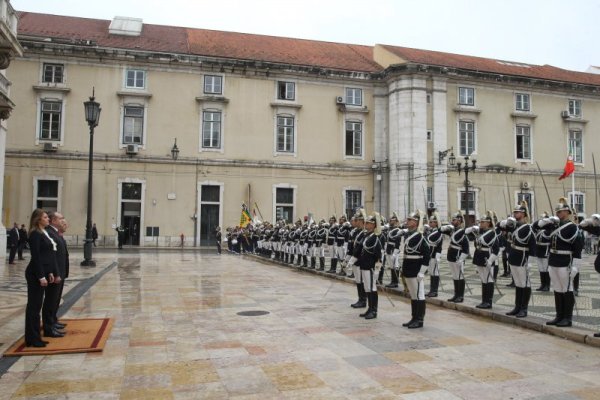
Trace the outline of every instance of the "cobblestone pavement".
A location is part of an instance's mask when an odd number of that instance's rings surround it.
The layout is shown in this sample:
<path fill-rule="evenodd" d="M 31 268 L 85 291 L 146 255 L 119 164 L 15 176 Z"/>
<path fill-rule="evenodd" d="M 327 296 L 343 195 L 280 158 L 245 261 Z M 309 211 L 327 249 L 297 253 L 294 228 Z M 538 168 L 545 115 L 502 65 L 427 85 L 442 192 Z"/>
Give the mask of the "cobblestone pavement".
<path fill-rule="evenodd" d="M 0 378 L 0 399 L 337 399 L 537 399 L 598 399 L 600 388 L 597 373 L 600 367 L 600 349 L 443 307 L 428 305 L 424 329 L 408 330 L 400 325 L 411 317 L 409 302 L 398 296 L 381 296 L 378 319 L 364 320 L 348 305 L 355 300 L 355 288 L 342 280 L 329 279 L 253 257 L 221 256 L 187 252 L 102 253 L 103 266 L 117 260 L 118 267 L 107 268 L 101 279 L 81 296 L 65 317 L 115 317 L 115 325 L 103 353 L 20 357 Z M 20 275 L 10 268 L 0 267 L 3 284 L 15 290 L 9 283 Z M 94 271 L 74 272 L 73 280 L 84 279 Z M 11 318 L 2 310 L 5 320 L 17 319 L 22 326 L 22 315 Z M 20 332 L 9 339 L 17 340 Z"/>

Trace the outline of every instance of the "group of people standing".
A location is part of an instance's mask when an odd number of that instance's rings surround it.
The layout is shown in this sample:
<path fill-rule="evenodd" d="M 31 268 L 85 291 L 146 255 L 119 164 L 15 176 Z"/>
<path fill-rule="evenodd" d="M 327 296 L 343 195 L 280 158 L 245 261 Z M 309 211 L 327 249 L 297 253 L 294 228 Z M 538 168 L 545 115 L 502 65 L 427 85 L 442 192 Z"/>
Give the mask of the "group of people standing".
<path fill-rule="evenodd" d="M 53 211 L 47 212 L 40 209 L 35 209 L 31 216 L 28 236 L 31 258 L 25 272 L 27 284 L 27 301 L 25 323 L 25 345 L 32 347 L 44 347 L 49 343 L 42 339 L 42 329 L 40 325 L 40 311 L 42 316 L 43 328 L 43 336 L 48 337 L 63 337 L 66 324 L 60 323 L 57 315 L 64 286 L 64 281 L 69 275 L 69 255 L 66 242 L 63 236 L 67 229 L 68 225 L 62 214 Z"/>
<path fill-rule="evenodd" d="M 450 302 L 463 303 L 466 284 L 464 270 L 472 242 L 474 246 L 472 261 L 481 280 L 481 303 L 475 306 L 484 309 L 492 308 L 499 262 L 504 256 L 515 287 L 514 308 L 505 314 L 519 318 L 526 318 L 532 293 L 529 258 L 533 258 L 538 267 L 541 284 L 538 291 L 554 291 L 556 317 L 546 324 L 562 327 L 571 327 L 579 267 L 584 243 L 584 232 L 598 236 L 600 232 L 600 214 L 579 220 L 565 198 L 560 198 L 552 216 L 545 214 L 533 222 L 526 202 L 519 203 L 505 220 L 499 221 L 494 212 L 487 211 L 474 226 L 465 227 L 465 219 L 461 212 L 454 213 L 449 224 L 442 225 L 438 214 L 432 209 L 429 215 L 418 210 L 410 214 L 402 224 L 395 213 L 385 222 L 377 213 L 367 216 L 362 208 L 348 222 L 344 215 L 337 221 L 334 215 L 327 224 L 323 219 L 318 224 L 297 222 L 294 226 L 280 222 L 274 226 L 267 223 L 255 227 L 256 249 L 259 253 L 285 263 L 294 263 L 295 255 L 298 266 L 325 271 L 325 256 L 328 252 L 331 262 L 328 272 L 355 278 L 359 300 L 352 304 L 353 308 L 369 308 L 361 316 L 367 319 L 376 318 L 378 305 L 377 284 L 382 284 L 385 272 L 390 271 L 391 280 L 387 287 L 398 287 L 400 278 L 411 299 L 412 319 L 404 325 L 410 328 L 423 327 L 426 297 L 437 297 L 440 283 L 439 265 L 444 237 L 449 237 L 446 258 L 452 275 L 454 290 Z M 429 292 L 425 292 L 424 276 L 427 272 L 430 276 Z M 600 274 L 600 254 L 595 261 L 595 268 Z"/>

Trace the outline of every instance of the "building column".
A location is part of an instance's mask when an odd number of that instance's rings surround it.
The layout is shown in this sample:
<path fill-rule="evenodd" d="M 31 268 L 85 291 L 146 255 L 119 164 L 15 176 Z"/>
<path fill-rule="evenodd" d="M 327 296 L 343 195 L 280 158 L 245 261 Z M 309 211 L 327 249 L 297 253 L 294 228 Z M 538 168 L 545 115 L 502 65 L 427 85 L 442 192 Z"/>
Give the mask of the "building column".
<path fill-rule="evenodd" d="M 447 169 L 448 158 L 450 153 L 439 163 L 439 153 L 448 150 L 453 144 L 448 142 L 447 109 L 447 83 L 445 78 L 433 78 L 433 85 L 432 104 L 433 126 L 433 149 L 434 165 L 433 188 L 433 196 L 440 216 L 443 220 L 449 215 L 448 190 L 448 174 L 443 172 Z"/>

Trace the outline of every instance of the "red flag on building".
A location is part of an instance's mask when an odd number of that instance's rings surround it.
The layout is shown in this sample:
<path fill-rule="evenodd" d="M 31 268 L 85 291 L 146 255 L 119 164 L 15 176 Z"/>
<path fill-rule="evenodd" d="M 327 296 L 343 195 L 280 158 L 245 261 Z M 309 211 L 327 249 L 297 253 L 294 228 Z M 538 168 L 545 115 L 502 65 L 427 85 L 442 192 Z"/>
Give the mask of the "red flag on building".
<path fill-rule="evenodd" d="M 567 161 L 565 165 L 563 174 L 559 177 L 559 181 L 560 180 L 564 179 L 569 176 L 575 171 L 575 167 L 573 159 L 573 157 L 569 155 Z"/>

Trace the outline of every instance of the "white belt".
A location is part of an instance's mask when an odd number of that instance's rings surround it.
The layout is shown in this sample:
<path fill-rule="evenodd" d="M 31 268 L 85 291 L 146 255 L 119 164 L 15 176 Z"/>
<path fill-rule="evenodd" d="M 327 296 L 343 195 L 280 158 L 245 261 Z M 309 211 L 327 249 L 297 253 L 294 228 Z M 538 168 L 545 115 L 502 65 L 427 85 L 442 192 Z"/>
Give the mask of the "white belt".
<path fill-rule="evenodd" d="M 559 250 L 551 249 L 550 252 L 554 254 L 565 255 L 571 255 L 572 253 L 572 251 L 570 250 Z"/>
<path fill-rule="evenodd" d="M 548 246 L 551 244 L 549 243 L 538 243 L 540 242 L 536 243 L 536 245 L 541 246 Z"/>
<path fill-rule="evenodd" d="M 402 258 L 407 259 L 420 259 L 424 256 L 418 255 L 406 255 Z"/>
<path fill-rule="evenodd" d="M 490 251 L 489 247 L 482 247 L 477 250 L 481 251 L 488 252 Z"/>
<path fill-rule="evenodd" d="M 462 247 L 456 245 L 450 244 L 450 246 L 448 247 L 450 247 L 457 250 L 462 250 Z"/>
<path fill-rule="evenodd" d="M 514 245 L 511 245 L 511 246 L 513 249 L 522 251 L 527 252 L 529 251 L 529 248 L 525 247 L 518 246 Z"/>

